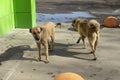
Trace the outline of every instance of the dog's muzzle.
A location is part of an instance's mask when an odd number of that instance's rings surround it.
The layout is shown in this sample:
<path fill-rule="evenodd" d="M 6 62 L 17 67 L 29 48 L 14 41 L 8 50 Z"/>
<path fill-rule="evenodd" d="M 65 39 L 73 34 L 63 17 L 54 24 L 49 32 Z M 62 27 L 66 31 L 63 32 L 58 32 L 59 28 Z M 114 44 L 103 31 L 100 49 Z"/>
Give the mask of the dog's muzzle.
<path fill-rule="evenodd" d="M 37 36 L 33 37 L 36 39 L 34 40 L 39 40 L 39 37 Z"/>
<path fill-rule="evenodd" d="M 35 38 L 35 40 L 38 44 L 40 41 L 40 39 L 39 38 Z"/>
<path fill-rule="evenodd" d="M 40 41 L 40 37 L 37 35 L 35 35 L 34 38 L 36 42 L 39 42 Z"/>

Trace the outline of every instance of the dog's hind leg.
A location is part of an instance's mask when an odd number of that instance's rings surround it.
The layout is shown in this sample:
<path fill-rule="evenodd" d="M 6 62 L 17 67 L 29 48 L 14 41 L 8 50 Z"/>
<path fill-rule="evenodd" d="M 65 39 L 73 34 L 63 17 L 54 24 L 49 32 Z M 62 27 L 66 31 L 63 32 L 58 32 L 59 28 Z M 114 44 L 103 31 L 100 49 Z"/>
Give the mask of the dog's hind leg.
<path fill-rule="evenodd" d="M 55 34 L 55 29 L 52 29 L 52 34 L 50 36 L 52 44 L 51 50 L 53 51 L 54 50 L 54 46 Z"/>
<path fill-rule="evenodd" d="M 96 50 L 96 49 L 98 42 L 98 38 L 95 43 L 94 49 Z"/>
<path fill-rule="evenodd" d="M 51 36 L 52 46 L 51 50 L 53 51 L 54 49 L 54 36 Z"/>
<path fill-rule="evenodd" d="M 81 38 L 82 37 L 79 37 L 76 43 L 78 44 L 80 42 Z"/>
<path fill-rule="evenodd" d="M 93 54 L 94 58 L 93 60 L 97 60 L 97 58 L 95 53 L 96 49 L 95 45 L 96 43 L 96 39 L 90 40 L 90 39 L 89 37 L 89 42 L 92 50 L 91 53 Z"/>
<path fill-rule="evenodd" d="M 95 45 L 94 47 L 96 51 L 96 47 L 97 47 L 100 36 L 98 33 L 96 40 Z"/>
<path fill-rule="evenodd" d="M 51 50 L 51 45 L 49 39 L 48 42 L 48 49 Z"/>

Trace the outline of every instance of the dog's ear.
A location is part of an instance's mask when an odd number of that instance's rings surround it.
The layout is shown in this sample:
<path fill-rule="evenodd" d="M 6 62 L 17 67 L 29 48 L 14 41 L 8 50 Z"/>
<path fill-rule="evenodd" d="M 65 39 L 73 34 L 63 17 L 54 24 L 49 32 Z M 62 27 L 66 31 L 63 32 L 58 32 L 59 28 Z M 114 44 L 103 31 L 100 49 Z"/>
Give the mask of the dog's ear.
<path fill-rule="evenodd" d="M 88 20 L 86 19 L 85 18 L 84 23 L 88 23 Z"/>
<path fill-rule="evenodd" d="M 44 28 L 40 27 L 40 31 L 44 30 L 42 29 Z"/>
<path fill-rule="evenodd" d="M 30 27 L 29 32 L 32 33 L 32 29 Z"/>

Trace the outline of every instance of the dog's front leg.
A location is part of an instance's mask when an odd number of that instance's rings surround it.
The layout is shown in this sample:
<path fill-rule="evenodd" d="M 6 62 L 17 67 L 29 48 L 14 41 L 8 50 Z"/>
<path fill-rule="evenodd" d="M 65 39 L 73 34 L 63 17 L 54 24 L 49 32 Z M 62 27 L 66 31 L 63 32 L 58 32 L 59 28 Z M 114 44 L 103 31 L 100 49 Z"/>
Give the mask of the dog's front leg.
<path fill-rule="evenodd" d="M 39 58 L 38 56 L 38 61 L 41 61 L 41 47 L 40 43 L 36 43 L 38 48 L 38 52 Z"/>
<path fill-rule="evenodd" d="M 48 41 L 46 41 L 44 45 L 45 46 L 45 50 L 46 58 L 46 63 L 49 63 L 49 59 L 48 58 L 49 55 L 48 50 Z"/>

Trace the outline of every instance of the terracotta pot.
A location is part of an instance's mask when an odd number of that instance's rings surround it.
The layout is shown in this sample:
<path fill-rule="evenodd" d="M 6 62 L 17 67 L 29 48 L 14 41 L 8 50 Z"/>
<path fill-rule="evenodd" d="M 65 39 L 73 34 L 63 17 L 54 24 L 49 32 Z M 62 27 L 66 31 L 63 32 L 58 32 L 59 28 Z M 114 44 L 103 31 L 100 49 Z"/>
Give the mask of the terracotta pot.
<path fill-rule="evenodd" d="M 112 28 L 114 27 L 118 27 L 119 26 L 119 22 L 117 18 L 113 16 L 110 16 L 104 19 L 104 26 Z"/>
<path fill-rule="evenodd" d="M 54 80 L 84 80 L 81 76 L 75 73 L 69 72 L 65 73 L 62 73 L 57 76 L 56 76 Z"/>

